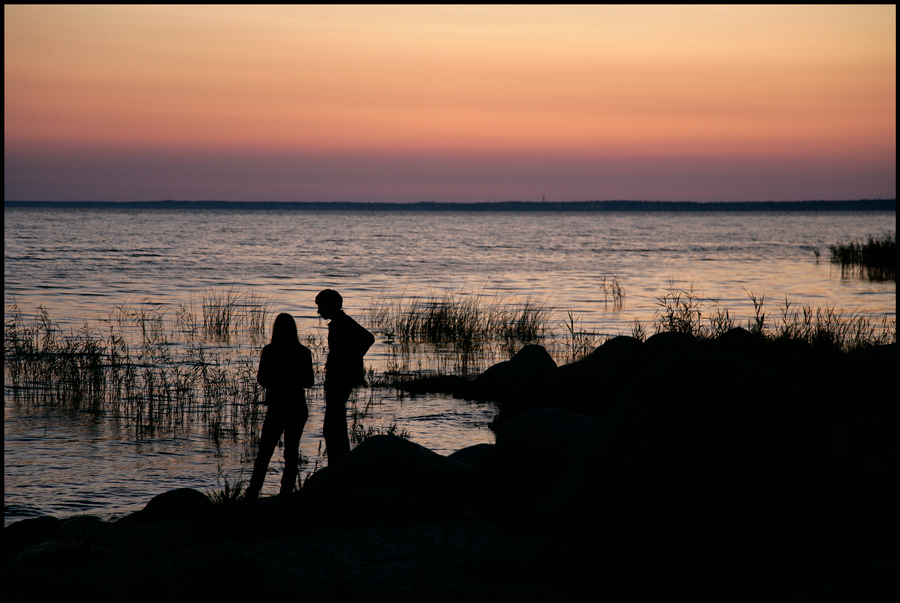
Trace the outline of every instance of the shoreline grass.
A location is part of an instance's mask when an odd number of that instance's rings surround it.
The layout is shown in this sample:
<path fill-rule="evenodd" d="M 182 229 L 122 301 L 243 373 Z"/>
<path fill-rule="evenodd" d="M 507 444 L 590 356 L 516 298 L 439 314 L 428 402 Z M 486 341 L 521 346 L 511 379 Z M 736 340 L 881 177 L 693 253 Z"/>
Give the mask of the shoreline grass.
<path fill-rule="evenodd" d="M 223 439 L 246 445 L 248 459 L 253 457 L 262 415 L 259 404 L 263 393 L 255 378 L 261 343 L 253 329 L 230 331 L 228 342 L 204 337 L 205 327 L 190 307 L 181 306 L 173 313 L 148 300 L 116 306 L 107 319 L 64 332 L 43 307 L 27 319 L 13 303 L 4 328 L 4 394 L 10 400 L 39 407 L 50 407 L 127 418 L 139 438 L 200 427 L 217 447 Z M 584 329 L 580 317 L 569 309 L 563 319 L 553 320 L 556 310 L 538 298 L 503 300 L 496 296 L 448 295 L 436 297 L 389 300 L 382 298 L 370 311 L 380 315 L 373 325 L 385 338 L 378 374 L 370 368 L 368 399 L 352 409 L 355 443 L 375 433 L 402 434 L 373 408 L 376 392 L 396 388 L 405 381 L 430 375 L 449 375 L 466 378 L 514 355 L 526 343 L 541 343 L 559 364 L 575 362 L 591 353 L 609 337 Z M 747 291 L 753 305 L 753 315 L 741 319 L 712 299 L 671 284 L 659 298 L 653 324 L 635 321 L 631 335 L 643 341 L 653 332 L 676 331 L 711 339 L 739 325 L 763 338 L 799 340 L 844 351 L 896 342 L 896 319 L 876 318 L 834 307 L 815 308 L 786 300 L 773 310 L 765 298 Z M 322 338 L 311 335 L 304 341 L 312 350 L 317 375 L 321 376 L 326 346 Z M 310 403 L 318 403 L 316 387 L 309 394 Z M 224 297 L 237 305 L 236 296 Z M 229 329 L 247 319 L 239 318 Z"/>
<path fill-rule="evenodd" d="M 835 307 L 814 307 L 795 303 L 786 298 L 779 309 L 777 323 L 765 306 L 765 297 L 746 290 L 754 309 L 754 315 L 746 319 L 746 329 L 765 340 L 798 340 L 814 345 L 826 345 L 844 352 L 872 346 L 896 343 L 896 320 L 883 317 L 880 321 L 859 311 L 850 311 Z M 686 289 L 677 288 L 671 282 L 664 295 L 658 298 L 654 326 L 657 333 L 669 331 L 688 333 L 700 339 L 712 339 L 737 326 L 745 326 L 726 308 L 720 307 L 717 299 L 704 297 L 694 291 L 692 284 Z M 637 320 L 633 332 L 638 339 L 646 339 L 646 328 Z"/>

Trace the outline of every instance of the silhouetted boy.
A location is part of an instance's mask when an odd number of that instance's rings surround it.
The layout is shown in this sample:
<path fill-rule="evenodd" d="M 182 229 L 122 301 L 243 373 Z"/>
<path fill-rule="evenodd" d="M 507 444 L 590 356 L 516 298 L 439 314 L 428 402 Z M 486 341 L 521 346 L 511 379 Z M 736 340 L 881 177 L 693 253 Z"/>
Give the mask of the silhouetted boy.
<path fill-rule="evenodd" d="M 317 312 L 323 319 L 328 320 L 328 354 L 326 362 L 324 387 L 326 406 L 323 430 L 329 464 L 350 450 L 347 428 L 346 403 L 353 389 L 365 383 L 365 373 L 363 357 L 374 342 L 374 336 L 342 311 L 342 296 L 334 290 L 327 289 L 320 292 L 315 299 L 318 308 Z"/>

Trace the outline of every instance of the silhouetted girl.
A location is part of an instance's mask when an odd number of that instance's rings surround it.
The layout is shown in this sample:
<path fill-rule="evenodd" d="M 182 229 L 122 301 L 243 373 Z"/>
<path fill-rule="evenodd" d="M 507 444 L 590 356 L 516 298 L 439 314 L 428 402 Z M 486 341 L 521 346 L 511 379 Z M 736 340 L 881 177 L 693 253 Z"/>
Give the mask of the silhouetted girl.
<path fill-rule="evenodd" d="M 284 469 L 282 477 L 280 494 L 284 495 L 292 493 L 297 477 L 299 456 L 299 445 L 302 432 L 308 417 L 304 388 L 312 387 L 314 380 L 311 351 L 299 342 L 295 321 L 290 314 L 280 313 L 274 321 L 271 343 L 264 347 L 261 354 L 257 380 L 266 390 L 265 403 L 268 407 L 259 442 L 259 449 L 249 486 L 245 494 L 246 500 L 256 500 L 262 488 L 268 464 L 280 438 L 284 433 Z"/>

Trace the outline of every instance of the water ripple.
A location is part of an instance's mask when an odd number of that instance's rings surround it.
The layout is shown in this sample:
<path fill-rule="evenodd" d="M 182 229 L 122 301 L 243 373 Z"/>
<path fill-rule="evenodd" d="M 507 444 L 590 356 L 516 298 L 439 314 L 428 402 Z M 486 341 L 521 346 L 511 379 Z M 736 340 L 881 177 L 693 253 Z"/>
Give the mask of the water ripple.
<path fill-rule="evenodd" d="M 183 304 L 198 310 L 203 293 L 210 289 L 245 288 L 270 301 L 272 307 L 295 314 L 301 334 L 324 337 L 325 327 L 315 314 L 316 292 L 329 286 L 343 292 L 349 313 L 362 321 L 376 300 L 460 291 L 502 299 L 530 296 L 545 303 L 558 320 L 571 309 L 587 331 L 609 335 L 630 333 L 635 320 L 652 325 L 662 293 L 672 283 L 729 308 L 735 316 L 750 317 L 753 311 L 747 292 L 763 295 L 774 311 L 783 300 L 854 309 L 889 318 L 896 317 L 896 285 L 845 279 L 825 261 L 818 262 L 812 250 L 827 251 L 828 244 L 896 230 L 894 213 L 798 214 L 497 213 L 329 212 L 216 212 L 64 210 L 31 211 L 5 209 L 4 295 L 7 321 L 14 302 L 25 319 L 33 317 L 42 305 L 64 329 L 79 329 L 84 319 L 107 318 L 115 306 L 149 300 L 171 314 Z M 177 437 L 137 437 L 126 416 L 90 417 L 46 407 L 26 408 L 5 397 L 5 523 L 42 514 L 90 513 L 108 517 L 136 510 L 161 491 L 181 487 L 214 490 L 223 476 L 232 484 L 249 476 L 254 454 L 248 434 L 214 445 L 203 428 L 188 425 Z M 416 441 L 443 455 L 494 438 L 486 426 L 494 414 L 491 405 L 470 405 L 447 396 L 428 395 L 413 400 L 388 396 L 377 409 L 379 426 L 394 422 Z M 320 390 L 312 393 L 311 416 L 300 446 L 309 471 L 318 456 L 323 416 Z M 381 336 L 367 359 L 380 372 L 392 359 L 389 347 Z M 614 276 L 625 290 L 624 305 L 609 304 L 604 288 Z M 280 452 L 276 452 L 269 471 L 281 471 Z M 269 478 L 266 493 L 277 491 L 277 479 Z"/>

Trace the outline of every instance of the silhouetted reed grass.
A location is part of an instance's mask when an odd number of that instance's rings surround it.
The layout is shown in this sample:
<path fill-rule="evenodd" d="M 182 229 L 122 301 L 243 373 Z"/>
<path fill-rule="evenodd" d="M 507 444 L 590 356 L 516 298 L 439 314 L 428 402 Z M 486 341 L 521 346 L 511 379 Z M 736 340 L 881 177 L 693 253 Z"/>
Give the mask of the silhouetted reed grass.
<path fill-rule="evenodd" d="M 873 280 L 895 280 L 897 263 L 896 233 L 890 233 L 877 237 L 870 235 L 865 242 L 859 241 L 834 244 L 829 246 L 831 262 L 841 266 L 842 274 L 847 275 L 854 275 Z"/>
<path fill-rule="evenodd" d="M 253 341 L 264 341 L 269 327 L 270 305 L 268 300 L 255 294 L 251 291 L 246 291 L 233 287 L 225 289 L 209 289 L 203 292 L 201 299 L 203 322 L 203 333 L 208 338 L 215 341 L 228 342 L 232 336 L 244 330 Z"/>
<path fill-rule="evenodd" d="M 103 412 L 132 420 L 137 435 L 176 431 L 197 420 L 206 425 L 214 441 L 224 436 L 238 438 L 238 426 L 256 423 L 254 405 L 262 395 L 255 378 L 255 365 L 259 348 L 223 347 L 187 337 L 180 341 L 175 335 L 198 332 L 197 325 L 185 329 L 185 312 L 179 313 L 171 329 L 165 312 L 159 304 L 130 302 L 116 307 L 105 322 L 109 332 L 85 324 L 80 330 L 66 332 L 54 322 L 43 307 L 32 320 L 24 319 L 17 306 L 13 305 L 4 328 L 4 390 L 17 400 L 38 405 L 50 405 L 78 411 Z"/>
<path fill-rule="evenodd" d="M 511 358 L 526 343 L 541 343 L 560 364 L 574 362 L 587 356 L 608 337 L 582 327 L 580 317 L 571 310 L 565 310 L 565 317 L 554 321 L 553 312 L 561 311 L 540 300 L 499 300 L 496 296 L 458 292 L 424 297 L 380 298 L 369 311 L 370 324 L 381 330 L 389 345 L 389 359 L 382 385 L 402 383 L 428 375 L 475 375 L 497 362 Z M 682 289 L 671 282 L 657 301 L 654 321 L 650 327 L 655 332 L 670 331 L 688 333 L 699 338 L 715 338 L 738 326 L 744 326 L 752 333 L 767 339 L 797 338 L 818 345 L 828 344 L 845 350 L 888 342 L 895 338 L 895 321 L 877 321 L 861 313 L 832 308 L 815 308 L 795 304 L 786 299 L 780 314 L 781 322 L 774 320 L 764 297 L 747 291 L 754 312 L 750 318 L 740 319 L 715 299 L 701 296 L 690 286 Z M 603 281 L 603 290 L 615 305 L 623 303 L 624 293 L 617 277 L 610 282 Z M 636 319 L 630 334 L 643 341 L 648 335 L 648 328 Z"/>
<path fill-rule="evenodd" d="M 217 506 L 225 508 L 232 507 L 244 500 L 245 488 L 245 484 L 244 480 L 239 478 L 234 485 L 230 484 L 226 476 L 220 474 L 217 477 L 217 489 L 211 491 L 207 491 L 208 498 Z"/>
<path fill-rule="evenodd" d="M 459 291 L 440 295 L 388 298 L 384 296 L 374 302 L 368 312 L 370 324 L 382 333 L 391 346 L 390 353 L 392 359 L 388 371 L 397 375 L 413 370 L 409 363 L 415 358 L 421 360 L 423 352 L 439 364 L 433 370 L 466 374 L 484 368 L 485 359 L 497 351 L 512 356 L 523 344 L 543 341 L 550 331 L 550 309 L 545 302 L 530 296 L 523 298 L 502 299 L 495 295 Z"/>
<path fill-rule="evenodd" d="M 844 351 L 896 342 L 896 320 L 889 320 L 885 317 L 879 321 L 858 311 L 849 311 L 833 307 L 814 308 L 809 305 L 799 305 L 786 298 L 779 312 L 780 319 L 773 323 L 772 314 L 766 311 L 765 298 L 748 291 L 748 295 L 753 306 L 754 315 L 746 320 L 746 330 L 764 339 L 773 340 L 799 340 L 818 346 L 827 346 Z M 737 326 L 742 326 L 728 309 L 720 307 L 717 300 L 703 297 L 693 291 L 692 285 L 682 290 L 671 283 L 665 294 L 657 299 L 655 327 L 657 333 L 670 331 L 688 333 L 700 339 L 714 338 Z M 645 333 L 643 326 L 636 322 L 635 330 L 640 332 L 639 339 L 644 339 Z"/>
<path fill-rule="evenodd" d="M 376 435 L 393 435 L 407 439 L 411 436 L 407 430 L 399 427 L 395 419 L 386 425 L 370 424 L 375 417 L 371 417 L 372 410 L 377 405 L 375 389 L 370 388 L 366 390 L 356 390 L 350 399 L 348 411 L 349 419 L 349 436 L 352 444 L 357 445 L 369 438 Z M 364 396 L 364 401 L 360 401 L 360 396 Z"/>
<path fill-rule="evenodd" d="M 440 296 L 387 299 L 383 297 L 375 302 L 369 313 L 371 324 L 384 332 L 386 338 L 404 344 L 423 342 L 435 344 L 450 344 L 463 351 L 471 351 L 491 341 L 504 341 L 527 342 L 540 340 L 548 330 L 548 308 L 542 301 L 529 297 L 523 299 L 500 300 L 480 294 L 457 292 Z"/>
<path fill-rule="evenodd" d="M 602 337 L 598 334 L 584 329 L 582 325 L 581 318 L 576 316 L 571 310 L 567 310 L 567 317 L 560 323 L 563 329 L 562 352 L 555 355 L 566 362 L 571 363 L 582 359 L 592 352 L 601 342 Z"/>
<path fill-rule="evenodd" d="M 6 321 L 4 332 L 4 386 L 15 391 L 31 391 L 38 399 L 47 400 L 64 396 L 72 407 L 81 410 L 89 410 L 98 408 L 107 390 L 107 376 L 104 369 L 106 349 L 101 337 L 86 324 L 78 331 L 66 335 L 51 319 L 42 306 L 30 324 L 24 322 L 17 306 L 12 305 L 11 319 Z"/>

